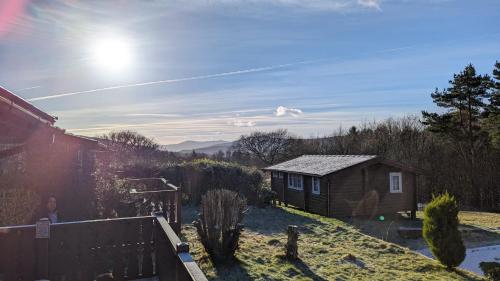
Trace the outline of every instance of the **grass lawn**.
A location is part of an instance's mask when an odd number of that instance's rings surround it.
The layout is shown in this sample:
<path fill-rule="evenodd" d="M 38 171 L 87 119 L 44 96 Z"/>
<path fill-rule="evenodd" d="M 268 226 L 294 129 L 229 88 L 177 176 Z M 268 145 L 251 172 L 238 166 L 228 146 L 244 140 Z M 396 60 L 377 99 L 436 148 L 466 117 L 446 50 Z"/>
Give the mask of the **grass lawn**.
<path fill-rule="evenodd" d="M 465 212 L 463 211 L 459 213 L 460 224 L 459 228 L 462 234 L 462 238 L 467 248 L 472 248 L 500 244 L 500 214 L 481 212 Z M 423 212 L 417 212 L 417 220 L 411 220 L 401 217 L 386 218 L 384 221 L 363 219 L 350 219 L 348 222 L 354 226 L 360 231 L 371 236 L 406 247 L 416 250 L 425 248 L 428 246 L 423 238 L 415 239 L 407 239 L 401 238 L 397 232 L 398 227 L 422 227 Z"/>
<path fill-rule="evenodd" d="M 197 238 L 196 230 L 191 223 L 197 214 L 195 208 L 184 208 L 183 238 L 191 243 L 191 252 L 197 262 L 210 280 L 374 280 L 482 280 L 479 276 L 463 271 L 448 271 L 436 262 L 397 245 L 362 234 L 352 226 L 339 220 L 311 214 L 290 208 L 278 207 L 269 207 L 264 209 L 250 208 L 244 220 L 245 228 L 240 240 L 240 248 L 237 252 L 237 262 L 228 266 L 215 268 Z M 290 224 L 298 225 L 300 231 L 299 242 L 299 261 L 289 262 L 283 259 L 286 236 L 285 229 Z M 354 255 L 358 262 L 354 263 L 344 258 L 349 254 Z"/>
<path fill-rule="evenodd" d="M 500 214 L 483 212 L 459 211 L 459 219 L 461 224 L 466 226 L 477 227 L 491 231 L 500 233 Z M 418 212 L 417 215 L 418 218 L 423 218 L 423 212 Z"/>

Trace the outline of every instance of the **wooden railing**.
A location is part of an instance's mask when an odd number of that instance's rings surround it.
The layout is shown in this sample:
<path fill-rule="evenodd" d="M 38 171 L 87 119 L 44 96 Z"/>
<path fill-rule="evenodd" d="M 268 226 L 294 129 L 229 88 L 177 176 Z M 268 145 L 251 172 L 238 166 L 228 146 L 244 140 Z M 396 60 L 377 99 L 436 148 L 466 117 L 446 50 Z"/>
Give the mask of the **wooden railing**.
<path fill-rule="evenodd" d="M 135 197 L 134 206 L 138 211 L 137 215 L 148 215 L 159 212 L 163 213 L 163 215 L 174 229 L 177 235 L 179 234 L 181 225 L 182 210 L 181 205 L 181 190 L 180 188 L 169 183 L 163 178 L 144 178 L 136 179 L 128 178 L 123 180 L 125 180 L 131 183 L 136 183 L 138 187 L 143 185 L 145 189 L 135 189 L 130 190 L 130 193 L 134 199 Z"/>
<path fill-rule="evenodd" d="M 161 280 L 174 280 L 178 281 L 191 280 L 195 281 L 207 280 L 197 265 L 193 261 L 189 253 L 189 247 L 187 243 L 182 243 L 176 233 L 162 213 L 158 213 L 152 216 L 59 223 L 50 225 L 50 235 L 49 239 L 41 238 L 35 239 L 36 225 L 31 225 L 0 228 L 0 280 L 35 280 L 39 279 L 60 280 L 93 280 L 97 275 L 111 272 L 116 280 L 131 280 L 156 276 Z"/>

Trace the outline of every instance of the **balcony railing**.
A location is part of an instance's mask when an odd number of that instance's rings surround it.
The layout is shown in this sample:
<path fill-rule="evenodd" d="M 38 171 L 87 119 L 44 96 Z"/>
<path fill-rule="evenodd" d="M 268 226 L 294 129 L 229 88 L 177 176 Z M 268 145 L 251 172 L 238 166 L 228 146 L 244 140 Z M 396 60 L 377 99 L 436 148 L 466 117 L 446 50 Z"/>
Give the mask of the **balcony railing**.
<path fill-rule="evenodd" d="M 35 239 L 36 225 L 5 227 L 0 228 L 0 280 L 35 280 L 39 279 L 60 280 L 93 280 L 97 276 L 104 273 L 113 273 L 115 280 L 131 280 L 156 276 L 161 280 L 207 280 L 189 254 L 189 245 L 180 241 L 174 230 L 162 214 L 152 216 L 71 222 L 50 224 L 50 239 L 43 238 Z"/>
<path fill-rule="evenodd" d="M 207 279 L 189 254 L 189 245 L 180 241 L 179 236 L 181 221 L 180 189 L 163 181 L 162 188 L 154 190 L 136 190 L 131 193 L 144 198 L 146 205 L 152 208 L 142 212 L 157 211 L 152 215 L 123 218 L 56 223 L 48 225 L 48 230 L 42 231 L 41 223 L 37 225 L 29 225 L 6 227 L 0 227 L 0 281 L 8 281 L 48 279 L 53 281 L 64 280 L 86 281 L 93 280 L 100 274 L 112 273 L 116 280 L 131 280 L 155 277 L 160 280 L 183 281 L 187 280 L 200 281 Z"/>

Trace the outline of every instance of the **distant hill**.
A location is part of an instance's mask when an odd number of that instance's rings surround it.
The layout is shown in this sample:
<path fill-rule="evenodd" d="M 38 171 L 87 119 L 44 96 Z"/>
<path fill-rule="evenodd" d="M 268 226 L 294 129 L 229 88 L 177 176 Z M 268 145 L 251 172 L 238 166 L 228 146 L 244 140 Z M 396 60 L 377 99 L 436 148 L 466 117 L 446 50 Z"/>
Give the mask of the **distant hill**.
<path fill-rule="evenodd" d="M 205 147 L 198 148 L 196 149 L 187 150 L 183 150 L 179 151 L 179 153 L 188 154 L 188 153 L 192 153 L 193 150 L 197 153 L 202 153 L 206 154 L 211 155 L 218 153 L 220 151 L 227 152 L 225 151 L 231 150 L 233 143 L 234 142 L 223 142 L 225 143 L 221 143 Z"/>
<path fill-rule="evenodd" d="M 162 150 L 165 150 L 173 152 L 181 152 L 185 153 L 187 151 L 192 152 L 192 150 L 196 150 L 198 153 L 198 150 L 202 149 L 206 149 L 211 147 L 215 147 L 219 146 L 222 148 L 227 147 L 225 148 L 229 148 L 232 144 L 232 142 L 220 140 L 215 140 L 217 141 L 185 141 L 177 144 L 163 145 L 159 148 Z M 214 152 L 214 153 L 218 152 L 218 150 Z"/>

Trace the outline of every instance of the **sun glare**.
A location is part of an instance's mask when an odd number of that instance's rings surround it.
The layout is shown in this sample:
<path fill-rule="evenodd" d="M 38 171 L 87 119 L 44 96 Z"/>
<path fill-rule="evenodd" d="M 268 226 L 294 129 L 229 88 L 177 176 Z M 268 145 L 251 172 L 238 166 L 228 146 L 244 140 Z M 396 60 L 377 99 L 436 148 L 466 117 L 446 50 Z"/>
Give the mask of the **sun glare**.
<path fill-rule="evenodd" d="M 132 52 L 130 44 L 126 40 L 119 38 L 107 38 L 96 41 L 92 49 L 92 53 L 93 61 L 100 67 L 106 70 L 115 71 L 121 71 L 127 68 L 132 62 Z"/>

